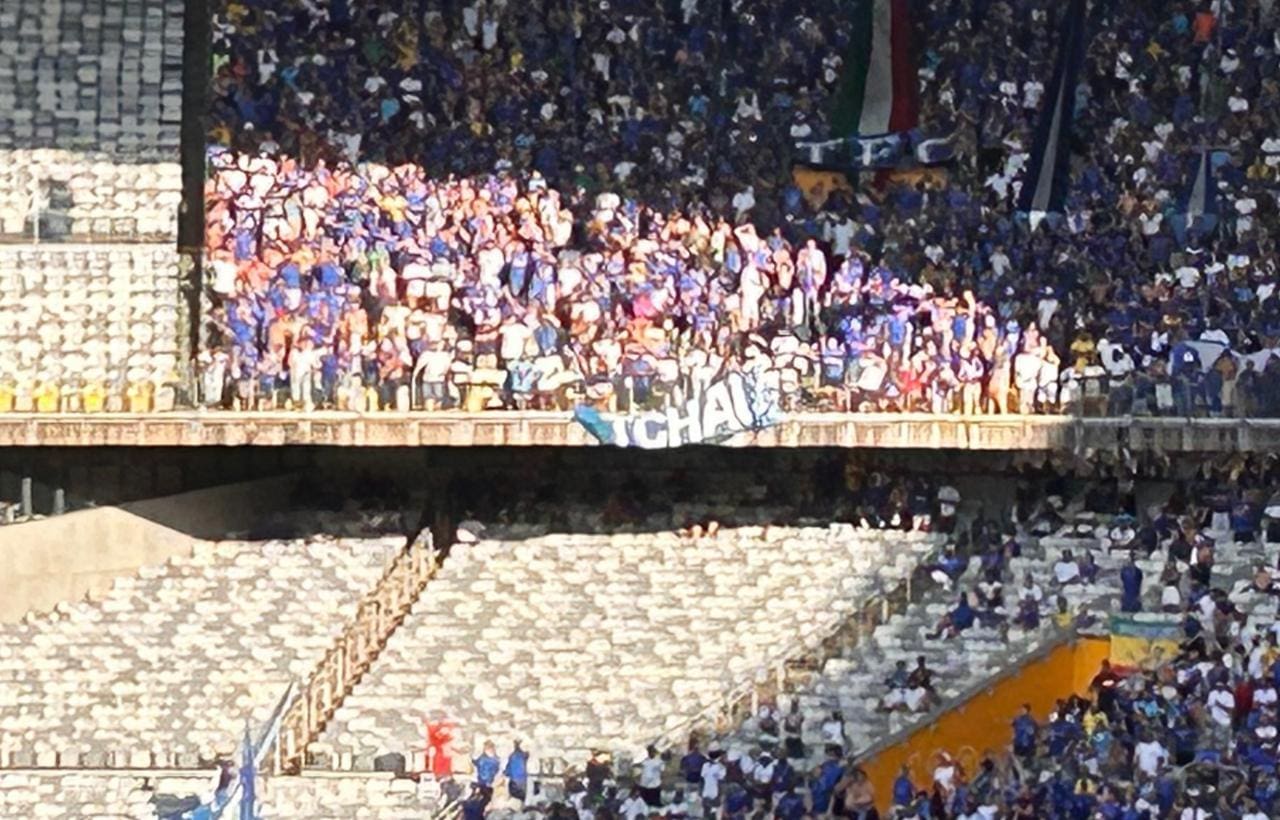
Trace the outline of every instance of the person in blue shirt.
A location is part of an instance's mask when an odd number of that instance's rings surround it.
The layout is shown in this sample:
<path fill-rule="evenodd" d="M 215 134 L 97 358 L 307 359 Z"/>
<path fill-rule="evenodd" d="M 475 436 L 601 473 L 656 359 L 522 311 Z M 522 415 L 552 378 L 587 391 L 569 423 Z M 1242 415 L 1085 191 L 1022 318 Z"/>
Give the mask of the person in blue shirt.
<path fill-rule="evenodd" d="M 508 791 L 511 797 L 523 803 L 527 794 L 528 768 L 528 753 L 522 749 L 520 741 L 516 740 L 512 751 L 508 758 L 503 773 L 508 782 Z"/>
<path fill-rule="evenodd" d="M 474 784 L 469 796 L 463 802 L 461 807 L 463 820 L 483 820 L 489 799 L 478 784 Z"/>
<path fill-rule="evenodd" d="M 840 753 L 837 747 L 828 747 L 827 752 L 827 757 L 816 770 L 810 788 L 813 814 L 825 814 L 828 810 L 835 787 L 843 777 L 845 773 L 844 768 L 839 759 Z"/>
<path fill-rule="evenodd" d="M 894 781 L 892 793 L 895 806 L 907 806 L 911 803 L 916 791 L 911 779 L 909 766 L 904 765 L 901 769 L 899 776 Z"/>
<path fill-rule="evenodd" d="M 1143 576 L 1142 570 L 1136 565 L 1135 555 L 1131 554 L 1128 563 L 1121 569 L 1120 576 L 1122 587 L 1121 611 L 1127 613 L 1136 613 L 1142 610 L 1141 595 Z"/>
<path fill-rule="evenodd" d="M 1032 715 L 1030 704 L 1023 704 L 1022 713 L 1013 720 L 1013 746 L 1015 754 L 1025 759 L 1035 754 L 1039 729 L 1039 725 Z"/>
<path fill-rule="evenodd" d="M 699 787 L 694 793 L 699 793 L 702 781 L 702 767 L 707 761 L 706 756 L 702 754 L 696 742 L 690 741 L 688 752 L 682 758 L 680 762 L 680 769 L 686 783 Z"/>
<path fill-rule="evenodd" d="M 753 803 L 751 794 L 740 783 L 730 783 L 726 788 L 724 809 L 725 817 L 731 820 L 744 820 L 752 808 Z"/>
<path fill-rule="evenodd" d="M 774 811 L 774 817 L 778 820 L 799 820 L 806 815 L 805 799 L 798 793 L 793 785 L 777 800 Z"/>
<path fill-rule="evenodd" d="M 973 626 L 976 619 L 976 614 L 969 601 L 969 594 L 961 592 L 957 606 L 941 619 L 935 631 L 930 637 L 934 639 L 945 636 L 951 638 Z"/>
<path fill-rule="evenodd" d="M 479 788 L 481 798 L 485 807 L 492 798 L 494 784 L 501 768 L 501 762 L 496 754 L 495 747 L 492 741 L 486 741 L 483 747 L 482 754 L 473 760 L 475 771 L 475 785 Z"/>

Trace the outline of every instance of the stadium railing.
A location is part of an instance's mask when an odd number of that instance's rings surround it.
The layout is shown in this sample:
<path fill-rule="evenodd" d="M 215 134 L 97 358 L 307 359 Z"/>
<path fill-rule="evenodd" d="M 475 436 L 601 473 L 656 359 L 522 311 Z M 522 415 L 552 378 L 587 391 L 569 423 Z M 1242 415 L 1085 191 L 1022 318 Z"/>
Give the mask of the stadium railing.
<path fill-rule="evenodd" d="M 424 531 L 391 563 L 378 583 L 361 602 L 354 617 L 304 685 L 299 696 L 285 714 L 275 748 L 274 773 L 298 772 L 304 764 L 308 745 L 317 737 L 343 700 L 376 658 L 392 633 L 404 619 L 428 582 L 441 565 L 441 558 L 434 546 L 429 533 Z"/>

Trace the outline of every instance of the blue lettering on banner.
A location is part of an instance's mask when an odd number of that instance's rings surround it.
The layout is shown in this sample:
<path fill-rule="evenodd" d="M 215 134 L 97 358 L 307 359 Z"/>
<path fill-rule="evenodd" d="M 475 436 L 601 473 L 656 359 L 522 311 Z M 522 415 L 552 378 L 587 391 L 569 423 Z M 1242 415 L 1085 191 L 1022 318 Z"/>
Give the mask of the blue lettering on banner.
<path fill-rule="evenodd" d="M 671 404 L 663 409 L 620 415 L 605 414 L 588 405 L 579 406 L 574 413 L 575 418 L 600 444 L 651 449 L 671 448 L 686 445 L 720 443 L 738 434 L 761 430 L 781 421 L 777 374 L 769 371 L 747 372 L 732 372 L 718 378 L 688 400 Z"/>

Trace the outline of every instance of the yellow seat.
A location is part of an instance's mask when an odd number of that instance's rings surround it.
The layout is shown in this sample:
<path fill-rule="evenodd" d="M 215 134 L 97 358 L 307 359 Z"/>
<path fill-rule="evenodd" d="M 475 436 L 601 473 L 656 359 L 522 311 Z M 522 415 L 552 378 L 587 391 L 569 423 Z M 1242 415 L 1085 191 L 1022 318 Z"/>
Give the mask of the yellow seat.
<path fill-rule="evenodd" d="M 0 412 L 12 412 L 14 408 L 16 392 L 15 388 L 9 384 L 0 384 Z"/>
<path fill-rule="evenodd" d="M 46 413 L 57 412 L 60 408 L 60 389 L 57 385 L 42 381 L 33 392 L 34 405 L 37 412 Z"/>
<path fill-rule="evenodd" d="M 153 404 L 154 386 L 148 382 L 130 384 L 127 393 L 127 399 L 128 411 L 132 413 L 145 413 L 150 412 Z"/>
<path fill-rule="evenodd" d="M 107 393 L 103 385 L 97 382 L 92 382 L 85 385 L 81 390 L 82 410 L 87 413 L 102 412 L 105 408 Z"/>

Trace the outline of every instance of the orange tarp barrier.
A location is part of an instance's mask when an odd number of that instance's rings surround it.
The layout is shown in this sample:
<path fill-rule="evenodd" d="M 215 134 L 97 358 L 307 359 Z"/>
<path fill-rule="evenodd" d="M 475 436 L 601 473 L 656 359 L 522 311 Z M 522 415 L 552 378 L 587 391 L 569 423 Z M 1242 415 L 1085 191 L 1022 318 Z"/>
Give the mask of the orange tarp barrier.
<path fill-rule="evenodd" d="M 884 750 L 861 763 L 875 789 L 879 806 L 884 811 L 891 801 L 893 783 L 904 764 L 910 766 L 912 780 L 916 787 L 931 787 L 933 769 L 937 752 L 946 751 L 956 757 L 969 775 L 973 774 L 984 751 L 1004 752 L 1012 742 L 1012 721 L 1021 711 L 1023 704 L 1030 704 L 1037 720 L 1044 721 L 1059 700 L 1074 694 L 1085 694 L 1102 661 L 1109 656 L 1109 640 L 1088 638 L 1060 646 L 982 691 L 966 702 L 938 716 L 936 720 L 917 729 L 901 742 Z"/>

